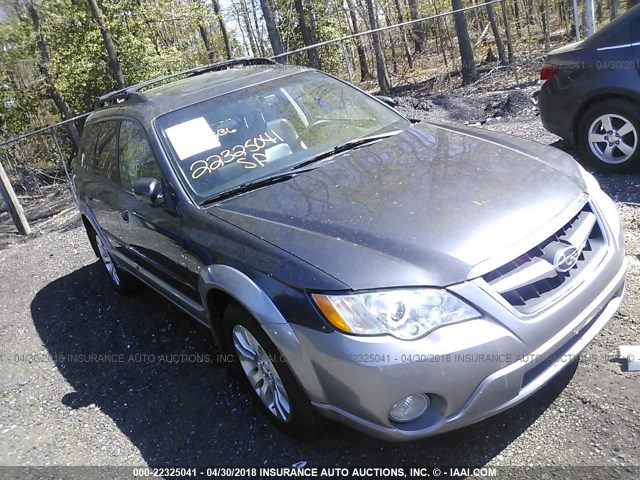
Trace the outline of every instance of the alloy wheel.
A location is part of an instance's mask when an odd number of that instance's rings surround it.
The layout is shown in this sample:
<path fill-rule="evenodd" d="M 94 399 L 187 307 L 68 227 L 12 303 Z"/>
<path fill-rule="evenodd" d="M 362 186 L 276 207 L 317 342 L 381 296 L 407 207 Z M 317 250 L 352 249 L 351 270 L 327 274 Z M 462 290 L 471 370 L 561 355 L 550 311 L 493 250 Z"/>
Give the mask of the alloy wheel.
<path fill-rule="evenodd" d="M 605 114 L 596 118 L 592 123 L 588 132 L 588 138 L 589 146 L 593 154 L 601 161 L 608 164 L 619 164 L 629 160 L 636 150 L 638 145 L 638 133 L 632 122 L 620 115 L 616 114 Z"/>
<path fill-rule="evenodd" d="M 111 257 L 103 243 L 100 237 L 97 234 L 95 237 L 96 245 L 98 249 L 100 256 L 107 271 L 115 285 L 120 286 L 120 279 L 115 265 L 113 262 Z"/>
<path fill-rule="evenodd" d="M 233 343 L 241 366 L 252 387 L 268 410 L 281 421 L 288 422 L 291 418 L 291 406 L 290 401 L 281 379 L 272 361 L 258 341 L 247 329 L 240 325 L 234 325 L 233 330 Z"/>

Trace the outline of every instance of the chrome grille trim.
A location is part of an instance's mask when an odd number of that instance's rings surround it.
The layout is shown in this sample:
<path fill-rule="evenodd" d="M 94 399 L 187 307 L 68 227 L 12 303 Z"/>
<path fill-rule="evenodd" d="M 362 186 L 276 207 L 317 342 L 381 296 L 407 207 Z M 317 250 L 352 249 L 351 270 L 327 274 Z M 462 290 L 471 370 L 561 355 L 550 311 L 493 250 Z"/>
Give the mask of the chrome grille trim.
<path fill-rule="evenodd" d="M 482 276 L 492 290 L 521 314 L 528 315 L 545 307 L 549 302 L 568 290 L 585 269 L 590 268 L 590 263 L 598 261 L 606 248 L 606 236 L 594 209 L 590 203 L 586 203 L 580 211 L 567 223 L 547 239 L 511 261 Z M 562 248 L 569 248 L 572 246 L 581 251 L 576 262 L 568 271 L 561 271 L 554 266 L 554 255 Z"/>
<path fill-rule="evenodd" d="M 543 258 L 538 257 L 531 260 L 531 261 L 513 270 L 490 284 L 498 293 L 504 293 L 546 278 L 554 277 L 557 273 L 552 264 Z"/>
<path fill-rule="evenodd" d="M 534 257 L 529 261 L 516 268 L 505 275 L 489 283 L 498 293 L 503 293 L 514 290 L 547 278 L 555 277 L 558 273 L 553 264 L 553 252 L 558 248 L 562 247 L 563 243 L 556 241 L 551 241 L 542 250 L 543 254 L 539 257 Z M 563 241 L 567 242 L 563 245 L 569 244 L 580 250 L 584 249 L 597 220 L 596 215 L 591 212 L 581 212 L 569 228 L 566 228 L 566 235 Z"/>
<path fill-rule="evenodd" d="M 567 233 L 566 241 L 579 249 L 583 249 L 596 223 L 597 219 L 596 215 L 592 212 L 589 212 L 585 215 L 579 216 Z"/>

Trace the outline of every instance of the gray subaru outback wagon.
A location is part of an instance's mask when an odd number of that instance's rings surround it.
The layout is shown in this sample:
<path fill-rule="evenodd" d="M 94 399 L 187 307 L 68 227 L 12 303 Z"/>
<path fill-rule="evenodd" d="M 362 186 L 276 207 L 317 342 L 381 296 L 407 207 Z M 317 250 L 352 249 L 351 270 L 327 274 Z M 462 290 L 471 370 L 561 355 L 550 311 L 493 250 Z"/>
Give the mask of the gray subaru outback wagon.
<path fill-rule="evenodd" d="M 610 319 L 621 303 L 626 271 L 621 225 L 615 206 L 596 181 L 569 156 L 553 148 L 498 133 L 456 126 L 411 122 L 381 100 L 327 74 L 305 68 L 283 67 L 262 59 L 241 59 L 182 72 L 174 78 L 157 79 L 102 96 L 85 124 L 75 181 L 78 205 L 92 245 L 116 289 L 127 293 L 146 283 L 210 329 L 219 349 L 236 359 L 231 365 L 256 401 L 277 426 L 295 436 L 313 436 L 325 418 L 337 420 L 383 439 L 408 441 L 472 424 L 517 404 L 542 387 L 584 349 Z"/>

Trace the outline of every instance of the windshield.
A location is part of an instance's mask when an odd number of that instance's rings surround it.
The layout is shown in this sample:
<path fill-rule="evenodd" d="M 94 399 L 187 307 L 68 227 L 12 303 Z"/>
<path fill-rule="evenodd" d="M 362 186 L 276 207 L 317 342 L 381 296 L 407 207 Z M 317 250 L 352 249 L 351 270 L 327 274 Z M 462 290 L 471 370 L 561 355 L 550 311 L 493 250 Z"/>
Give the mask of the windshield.
<path fill-rule="evenodd" d="M 240 185 L 254 182 L 264 177 L 293 168 L 354 139 L 370 135 L 407 128 L 410 123 L 391 109 L 349 85 L 319 72 L 306 71 L 229 93 L 164 115 L 157 119 L 157 128 L 187 186 L 200 202 Z"/>

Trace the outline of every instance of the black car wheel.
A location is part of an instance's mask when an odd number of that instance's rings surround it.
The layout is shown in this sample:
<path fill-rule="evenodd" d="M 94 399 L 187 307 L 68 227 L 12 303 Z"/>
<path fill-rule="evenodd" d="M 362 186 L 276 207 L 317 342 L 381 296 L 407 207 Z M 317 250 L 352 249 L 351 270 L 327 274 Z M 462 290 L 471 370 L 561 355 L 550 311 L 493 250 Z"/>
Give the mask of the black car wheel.
<path fill-rule="evenodd" d="M 92 246 L 95 252 L 102 262 L 109 276 L 113 288 L 120 293 L 127 295 L 135 293 L 141 289 L 142 284 L 139 280 L 129 273 L 118 268 L 99 235 L 92 228 L 87 231 Z"/>
<path fill-rule="evenodd" d="M 280 429 L 296 438 L 311 438 L 316 437 L 320 426 L 320 419 L 288 367 L 285 360 L 262 329 L 246 310 L 237 303 L 233 302 L 225 309 L 223 318 L 226 338 L 234 355 L 234 371 L 243 380 L 243 384 L 255 393 L 252 397 L 260 403 L 273 423 Z"/>
<path fill-rule="evenodd" d="M 637 170 L 640 166 L 640 117 L 637 112 L 638 109 L 628 102 L 619 100 L 610 100 L 597 104 L 589 109 L 581 120 L 578 133 L 580 148 L 582 152 L 593 165 L 600 170 L 608 172 L 619 172 Z"/>

